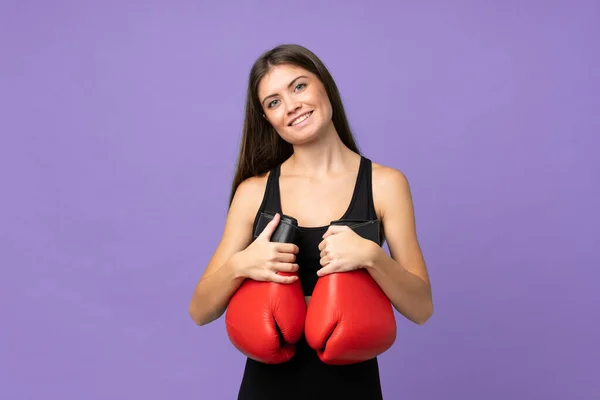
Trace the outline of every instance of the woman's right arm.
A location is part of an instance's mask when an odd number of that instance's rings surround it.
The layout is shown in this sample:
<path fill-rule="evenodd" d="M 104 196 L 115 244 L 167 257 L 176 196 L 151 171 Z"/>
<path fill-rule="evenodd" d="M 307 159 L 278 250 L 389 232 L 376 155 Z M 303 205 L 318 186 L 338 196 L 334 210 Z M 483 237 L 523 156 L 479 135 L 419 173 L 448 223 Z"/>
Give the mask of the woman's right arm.
<path fill-rule="evenodd" d="M 230 206 L 221 240 L 207 266 L 194 291 L 189 308 L 189 312 L 191 317 L 197 325 L 205 325 L 219 318 L 226 310 L 229 300 L 244 280 L 240 273 L 242 267 L 243 257 L 242 251 L 251 243 L 254 217 L 260 205 L 265 185 L 266 178 L 250 178 L 239 185 Z"/>

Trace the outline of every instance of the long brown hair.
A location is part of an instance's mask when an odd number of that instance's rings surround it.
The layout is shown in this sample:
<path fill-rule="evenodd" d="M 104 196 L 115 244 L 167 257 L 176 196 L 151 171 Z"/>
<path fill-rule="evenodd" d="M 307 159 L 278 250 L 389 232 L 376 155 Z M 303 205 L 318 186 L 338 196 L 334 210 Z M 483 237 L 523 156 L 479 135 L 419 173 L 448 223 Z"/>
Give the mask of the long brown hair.
<path fill-rule="evenodd" d="M 332 120 L 335 128 L 342 142 L 350 149 L 360 154 L 359 149 L 351 132 L 339 91 L 335 82 L 327 68 L 317 56 L 305 47 L 293 44 L 284 44 L 276 47 L 262 54 L 255 62 L 250 71 L 247 90 L 243 131 L 235 172 L 230 195 L 230 206 L 237 189 L 241 182 L 253 176 L 263 175 L 290 157 L 293 153 L 293 146 L 281 138 L 270 124 L 263 116 L 263 111 L 258 96 L 258 87 L 261 80 L 274 66 L 285 64 L 297 66 L 306 70 L 317 76 L 323 84 L 332 107 Z"/>

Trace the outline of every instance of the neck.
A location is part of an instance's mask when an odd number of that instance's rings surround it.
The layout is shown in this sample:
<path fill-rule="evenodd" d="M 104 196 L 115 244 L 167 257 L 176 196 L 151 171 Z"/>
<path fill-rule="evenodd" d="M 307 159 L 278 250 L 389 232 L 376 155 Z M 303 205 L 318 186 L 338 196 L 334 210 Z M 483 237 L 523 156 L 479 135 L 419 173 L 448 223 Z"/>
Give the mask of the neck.
<path fill-rule="evenodd" d="M 348 148 L 341 140 L 332 122 L 325 132 L 319 135 L 318 139 L 304 144 L 294 146 L 294 152 L 286 163 L 289 171 L 296 175 L 305 175 L 316 177 L 332 174 L 342 173 L 352 167 L 360 156 Z"/>

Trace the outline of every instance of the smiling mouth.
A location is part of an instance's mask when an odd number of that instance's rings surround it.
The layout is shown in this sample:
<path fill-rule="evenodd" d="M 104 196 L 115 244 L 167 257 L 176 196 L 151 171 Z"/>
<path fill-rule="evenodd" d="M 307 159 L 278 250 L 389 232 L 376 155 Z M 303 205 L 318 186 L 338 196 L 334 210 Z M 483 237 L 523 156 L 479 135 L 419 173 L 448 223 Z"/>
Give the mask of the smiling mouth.
<path fill-rule="evenodd" d="M 310 117 L 312 115 L 313 111 L 311 111 L 309 112 L 304 114 L 292 121 L 289 125 L 290 126 L 294 126 L 304 121 Z"/>

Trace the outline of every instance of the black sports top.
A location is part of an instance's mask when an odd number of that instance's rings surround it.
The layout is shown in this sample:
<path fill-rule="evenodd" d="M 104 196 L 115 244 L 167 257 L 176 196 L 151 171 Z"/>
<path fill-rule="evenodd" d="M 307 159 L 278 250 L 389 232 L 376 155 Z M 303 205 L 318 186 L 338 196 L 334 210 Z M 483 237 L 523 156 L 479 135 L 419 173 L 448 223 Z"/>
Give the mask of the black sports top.
<path fill-rule="evenodd" d="M 342 366 L 333 366 L 323 363 L 302 337 L 297 346 L 295 356 L 287 363 L 272 365 L 264 364 L 247 358 L 239 393 L 238 400 L 284 400 L 308 400 L 359 399 L 378 400 L 382 398 L 377 357 L 358 364 Z M 299 248 L 297 259 L 299 267 L 299 276 L 305 295 L 311 295 L 318 278 L 316 272 L 321 267 L 318 246 L 328 226 L 320 227 L 300 227 L 300 238 L 297 243 Z M 377 219 L 372 196 L 372 165 L 369 159 L 362 156 L 351 202 L 341 219 L 353 219 L 372 220 Z M 276 166 L 269 174 L 263 199 L 254 223 L 253 232 L 256 227 L 259 214 L 264 211 L 282 213 L 279 186 L 280 166 Z"/>

